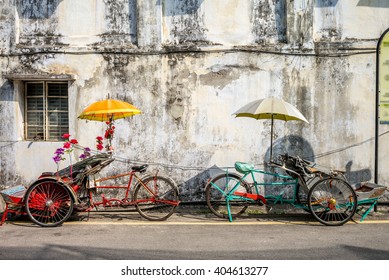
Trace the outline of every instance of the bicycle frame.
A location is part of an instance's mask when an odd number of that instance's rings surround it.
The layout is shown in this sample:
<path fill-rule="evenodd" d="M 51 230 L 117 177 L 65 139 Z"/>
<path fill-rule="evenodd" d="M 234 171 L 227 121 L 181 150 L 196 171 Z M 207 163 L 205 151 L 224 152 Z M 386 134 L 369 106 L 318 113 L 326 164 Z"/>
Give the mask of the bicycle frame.
<path fill-rule="evenodd" d="M 242 176 L 241 181 L 245 181 L 246 178 L 251 177 L 253 182 L 250 186 L 255 188 L 255 194 L 242 193 L 236 191 L 242 183 L 238 182 L 226 193 L 215 184 L 210 181 L 213 186 L 226 197 L 226 201 L 229 220 L 231 223 L 232 217 L 230 206 L 230 201 L 236 200 L 252 202 L 261 201 L 265 204 L 268 204 L 271 200 L 273 205 L 278 203 L 282 204 L 286 203 L 295 204 L 298 190 L 298 179 L 295 179 L 287 175 L 283 175 L 276 173 L 267 172 L 259 169 L 255 169 L 249 171 Z M 293 185 L 294 189 L 293 198 L 290 200 L 284 200 L 282 191 L 278 196 L 270 195 L 265 197 L 259 194 L 259 186 L 286 186 L 288 185 Z M 269 175 L 278 178 L 285 179 L 288 181 L 280 182 L 258 182 L 255 177 L 255 174 Z M 228 177 L 228 170 L 227 172 L 227 179 Z"/>
<path fill-rule="evenodd" d="M 129 176 L 128 182 L 126 186 L 114 185 L 96 185 L 90 188 L 89 195 L 90 207 L 84 211 L 91 211 L 92 209 L 102 205 L 104 207 L 114 207 L 118 206 L 117 203 L 121 206 L 125 206 L 123 207 L 134 205 L 138 203 L 143 203 L 148 202 L 157 203 L 157 202 L 178 206 L 179 202 L 176 202 L 168 200 L 158 199 L 158 196 L 156 194 L 158 190 L 158 186 L 156 182 L 156 178 L 158 174 L 158 170 L 154 176 L 154 190 L 151 190 L 142 180 L 136 173 L 138 172 L 132 169 L 132 171 L 125 173 L 120 174 L 113 176 L 101 178 L 93 181 L 96 183 Z M 108 198 L 101 194 L 102 201 L 94 201 L 91 189 L 122 189 L 126 190 L 124 198 L 120 199 L 116 198 Z M 151 199 L 132 200 L 129 198 L 132 187 L 132 183 L 134 179 L 151 195 Z"/>

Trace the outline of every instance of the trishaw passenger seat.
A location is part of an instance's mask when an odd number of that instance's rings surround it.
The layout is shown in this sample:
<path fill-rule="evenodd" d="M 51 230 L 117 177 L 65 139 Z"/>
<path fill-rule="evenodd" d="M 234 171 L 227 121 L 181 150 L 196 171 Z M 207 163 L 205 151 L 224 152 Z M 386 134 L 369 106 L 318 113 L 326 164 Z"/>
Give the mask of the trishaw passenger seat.
<path fill-rule="evenodd" d="M 315 168 L 311 167 L 306 167 L 306 170 L 311 173 L 320 173 L 321 171 Z"/>
<path fill-rule="evenodd" d="M 52 177 L 56 176 L 56 173 L 54 172 L 43 172 L 39 177 L 39 178 L 48 177 Z"/>

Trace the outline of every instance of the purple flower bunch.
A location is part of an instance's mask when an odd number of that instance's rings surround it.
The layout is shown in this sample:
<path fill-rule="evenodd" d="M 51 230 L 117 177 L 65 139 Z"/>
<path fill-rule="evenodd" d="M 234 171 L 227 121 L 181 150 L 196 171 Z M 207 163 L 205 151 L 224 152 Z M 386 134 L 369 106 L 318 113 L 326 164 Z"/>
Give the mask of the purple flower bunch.
<path fill-rule="evenodd" d="M 75 139 L 70 139 L 71 134 L 65 134 L 61 137 L 65 139 L 65 144 L 64 142 L 63 147 L 59 148 L 54 152 L 55 156 L 52 158 L 57 165 L 57 169 L 59 167 L 59 163 L 63 160 L 66 160 L 64 153 L 69 154 L 70 164 L 71 162 L 71 154 L 73 151 L 73 145 L 77 145 L 78 141 Z M 80 159 L 84 159 L 90 156 L 92 154 L 90 153 L 91 149 L 87 147 L 85 149 L 84 147 L 84 152 L 79 157 Z"/>
<path fill-rule="evenodd" d="M 65 160 L 64 154 L 65 150 L 64 148 L 59 148 L 54 152 L 55 156 L 53 158 L 54 161 L 57 165 L 60 161 Z"/>
<path fill-rule="evenodd" d="M 85 147 L 84 150 L 83 155 L 82 153 L 79 157 L 80 159 L 84 159 L 90 156 L 91 155 L 90 151 L 92 150 L 88 147 Z"/>

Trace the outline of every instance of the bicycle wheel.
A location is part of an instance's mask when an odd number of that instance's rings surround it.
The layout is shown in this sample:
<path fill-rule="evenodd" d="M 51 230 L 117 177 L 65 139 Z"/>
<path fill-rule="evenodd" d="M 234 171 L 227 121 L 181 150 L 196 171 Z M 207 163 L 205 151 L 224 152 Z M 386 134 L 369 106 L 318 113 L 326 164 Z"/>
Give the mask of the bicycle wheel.
<path fill-rule="evenodd" d="M 241 180 L 240 176 L 236 174 L 220 174 L 213 178 L 207 185 L 205 189 L 205 194 L 208 207 L 212 213 L 221 218 L 229 218 L 228 215 L 226 196 L 229 191 L 239 183 L 239 187 L 234 191 L 241 193 L 251 193 L 251 190 L 246 182 Z M 232 218 L 235 218 L 239 216 L 244 213 L 250 204 L 250 203 L 242 197 L 242 199 L 236 198 L 230 201 L 230 210 Z"/>
<path fill-rule="evenodd" d="M 313 216 L 321 223 L 325 225 L 334 226 L 342 225 L 351 219 L 356 212 L 357 204 L 357 198 L 354 190 L 347 182 L 339 178 L 325 178 L 315 183 L 308 193 L 308 200 L 309 208 Z"/>
<path fill-rule="evenodd" d="M 44 227 L 54 227 L 60 225 L 68 219 L 72 213 L 73 209 L 73 201 L 69 190 L 62 184 L 55 181 L 48 180 L 46 181 L 42 181 L 31 186 L 27 191 L 25 199 L 25 205 L 26 211 L 29 217 L 34 223 Z"/>
<path fill-rule="evenodd" d="M 309 213 L 311 213 L 308 205 L 308 194 L 306 190 L 299 184 L 296 187 L 296 201 L 299 206 L 305 211 Z"/>
<path fill-rule="evenodd" d="M 174 182 L 169 178 L 161 176 L 152 176 L 142 179 L 135 188 L 134 194 L 135 206 L 140 215 L 150 221 L 161 221 L 165 220 L 173 214 L 179 203 L 178 198 L 178 190 Z"/>

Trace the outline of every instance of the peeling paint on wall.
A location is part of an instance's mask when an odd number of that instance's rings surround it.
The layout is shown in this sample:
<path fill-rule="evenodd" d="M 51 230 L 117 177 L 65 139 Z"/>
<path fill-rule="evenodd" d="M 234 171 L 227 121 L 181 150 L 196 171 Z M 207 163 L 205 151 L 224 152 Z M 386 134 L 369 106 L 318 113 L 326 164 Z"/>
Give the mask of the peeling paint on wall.
<path fill-rule="evenodd" d="M 211 71 L 206 74 L 200 75 L 200 80 L 202 84 L 214 87 L 219 89 L 223 89 L 223 88 L 234 80 L 238 80 L 240 75 L 238 71 L 234 71 L 234 69 L 230 68 L 219 69 L 218 67 L 213 68 L 215 69 L 211 69 Z"/>

